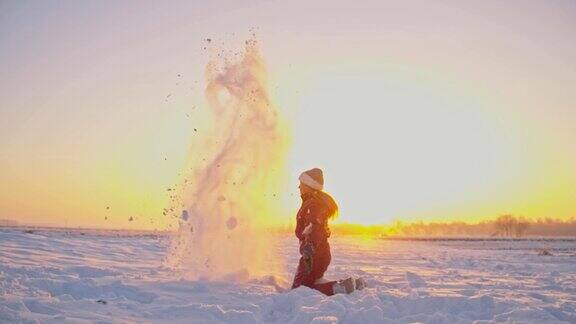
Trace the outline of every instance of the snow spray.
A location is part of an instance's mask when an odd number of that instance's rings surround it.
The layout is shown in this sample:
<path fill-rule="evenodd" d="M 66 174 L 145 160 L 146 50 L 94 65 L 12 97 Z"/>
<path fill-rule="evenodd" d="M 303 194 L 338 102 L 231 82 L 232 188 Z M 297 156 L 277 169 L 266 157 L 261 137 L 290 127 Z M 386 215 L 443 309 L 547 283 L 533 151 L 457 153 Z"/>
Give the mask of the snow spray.
<path fill-rule="evenodd" d="M 178 197 L 181 201 L 170 208 L 171 212 L 179 217 L 179 230 L 172 240 L 167 261 L 168 265 L 183 271 L 190 279 L 227 280 L 242 280 L 271 273 L 270 258 L 274 258 L 266 227 L 281 213 L 277 197 L 284 179 L 284 164 L 286 157 L 288 135 L 286 128 L 268 94 L 265 67 L 255 40 L 248 40 L 239 60 L 232 62 L 222 55 L 214 56 L 207 65 L 205 97 L 207 107 L 211 114 L 210 131 L 202 136 L 202 142 L 191 149 L 188 173 L 180 186 Z"/>

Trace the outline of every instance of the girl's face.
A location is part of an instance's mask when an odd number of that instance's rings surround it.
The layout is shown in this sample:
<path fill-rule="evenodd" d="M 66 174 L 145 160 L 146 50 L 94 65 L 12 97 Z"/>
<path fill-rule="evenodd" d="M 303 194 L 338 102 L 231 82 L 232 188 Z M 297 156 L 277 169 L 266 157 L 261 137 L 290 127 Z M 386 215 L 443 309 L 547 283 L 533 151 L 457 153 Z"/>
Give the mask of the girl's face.
<path fill-rule="evenodd" d="M 301 182 L 300 183 L 298 187 L 300 191 L 300 194 L 303 195 L 309 192 L 313 191 L 310 187 Z"/>

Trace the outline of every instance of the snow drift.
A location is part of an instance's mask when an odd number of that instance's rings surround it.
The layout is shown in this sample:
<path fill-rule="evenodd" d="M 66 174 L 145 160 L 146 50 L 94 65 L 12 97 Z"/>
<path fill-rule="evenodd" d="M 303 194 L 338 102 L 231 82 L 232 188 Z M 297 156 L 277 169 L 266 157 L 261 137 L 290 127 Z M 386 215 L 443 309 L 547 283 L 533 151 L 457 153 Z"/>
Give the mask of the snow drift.
<path fill-rule="evenodd" d="M 403 323 L 576 323 L 576 240 L 526 241 L 454 241 L 397 241 L 375 240 L 368 244 L 359 238 L 335 237 L 330 241 L 334 249 L 333 264 L 327 275 L 332 278 L 361 274 L 368 282 L 369 288 L 347 295 L 326 296 L 304 286 L 282 294 L 277 294 L 271 281 L 238 283 L 230 282 L 209 282 L 176 278 L 172 269 L 161 266 L 161 260 L 169 243 L 166 237 L 150 234 L 107 232 L 93 233 L 81 231 L 33 231 L 0 229 L 0 323 L 133 323 Z M 291 236 L 279 237 L 269 242 L 281 258 L 295 265 L 299 257 L 296 240 Z M 541 257 L 537 250 L 547 244 L 553 255 Z M 283 276 L 289 276 L 294 268 L 287 267 Z"/>

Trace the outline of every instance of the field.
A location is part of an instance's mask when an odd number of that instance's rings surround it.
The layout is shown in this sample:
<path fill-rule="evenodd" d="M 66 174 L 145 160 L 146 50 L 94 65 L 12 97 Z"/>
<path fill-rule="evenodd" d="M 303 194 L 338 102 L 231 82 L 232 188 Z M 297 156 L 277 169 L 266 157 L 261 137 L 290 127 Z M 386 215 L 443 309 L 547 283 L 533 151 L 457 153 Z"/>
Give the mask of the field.
<path fill-rule="evenodd" d="M 90 322 L 250 323 L 413 323 L 478 323 L 501 322 L 576 323 L 576 240 L 400 240 L 337 238 L 331 239 L 333 262 L 326 277 L 336 279 L 350 275 L 366 277 L 370 288 L 350 294 L 327 297 L 305 287 L 283 293 L 275 291 L 273 283 L 285 284 L 290 281 L 298 258 L 295 238 L 278 236 L 275 245 L 286 266 L 284 272 L 263 278 L 244 278 L 237 276 L 226 282 L 199 282 L 184 279 L 162 264 L 169 241 L 169 236 L 131 233 L 37 230 L 28 233 L 21 229 L 0 229 L 0 322 L 39 322 L 43 323 Z"/>

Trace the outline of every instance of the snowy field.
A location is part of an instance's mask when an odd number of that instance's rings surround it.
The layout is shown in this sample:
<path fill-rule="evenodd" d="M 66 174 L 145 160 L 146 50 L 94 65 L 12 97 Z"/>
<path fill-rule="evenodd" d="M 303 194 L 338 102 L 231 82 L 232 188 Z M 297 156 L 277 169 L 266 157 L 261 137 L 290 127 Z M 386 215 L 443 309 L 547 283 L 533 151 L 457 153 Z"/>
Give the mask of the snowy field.
<path fill-rule="evenodd" d="M 79 322 L 120 323 L 127 322 L 212 323 L 414 323 L 487 323 L 491 322 L 528 323 L 576 323 L 576 241 L 404 241 L 345 239 L 332 239 L 333 263 L 326 277 L 339 278 L 351 275 L 366 277 L 370 288 L 350 294 L 327 297 L 304 287 L 285 293 L 277 293 L 267 280 L 250 280 L 246 282 L 197 282 L 180 279 L 174 272 L 162 265 L 169 238 L 150 235 L 129 236 L 74 232 L 42 231 L 27 234 L 21 230 L 0 229 L 0 323 L 34 322 L 47 323 Z M 282 275 L 289 281 L 298 258 L 295 238 L 278 238 L 277 247 L 289 266 Z M 537 255 L 542 248 L 549 249 L 552 255 Z"/>

